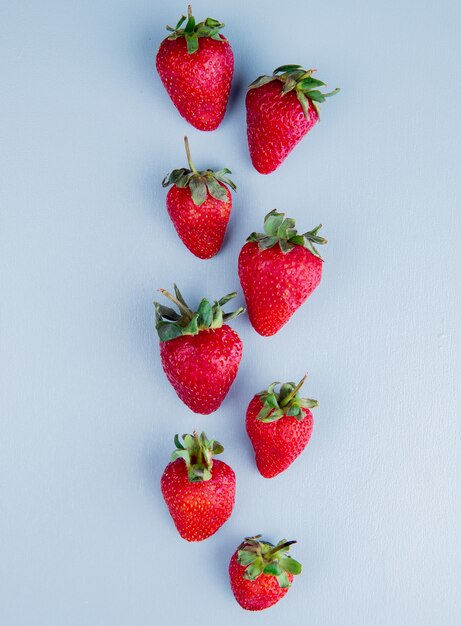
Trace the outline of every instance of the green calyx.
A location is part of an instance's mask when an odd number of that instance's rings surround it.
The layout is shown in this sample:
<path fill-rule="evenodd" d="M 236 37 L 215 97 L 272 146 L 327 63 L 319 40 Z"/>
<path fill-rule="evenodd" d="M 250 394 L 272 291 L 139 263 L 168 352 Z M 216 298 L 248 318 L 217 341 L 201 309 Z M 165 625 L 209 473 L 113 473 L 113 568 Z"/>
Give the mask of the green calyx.
<path fill-rule="evenodd" d="M 191 482 L 200 482 L 210 480 L 212 475 L 211 471 L 213 463 L 213 456 L 222 453 L 224 448 L 220 443 L 213 439 L 209 440 L 204 432 L 199 436 L 195 430 L 192 435 L 188 434 L 182 435 L 183 445 L 179 439 L 177 433 L 174 438 L 174 442 L 176 446 L 176 450 L 172 453 L 171 460 L 183 459 L 186 464 L 188 472 L 188 480 Z"/>
<path fill-rule="evenodd" d="M 318 235 L 318 232 L 322 226 L 321 224 L 312 230 L 299 235 L 295 229 L 295 220 L 291 218 L 285 218 L 285 213 L 278 213 L 275 209 L 265 216 L 264 223 L 264 233 L 258 233 L 254 232 L 247 238 L 247 242 L 256 242 L 261 250 L 265 250 L 279 244 L 283 253 L 288 253 L 297 245 L 304 247 L 317 257 L 322 260 L 322 259 L 314 244 L 322 245 L 327 243 L 326 239 Z"/>
<path fill-rule="evenodd" d="M 302 409 L 310 409 L 318 406 L 318 402 L 312 399 L 299 397 L 298 392 L 307 378 L 306 374 L 298 384 L 292 382 L 281 384 L 278 393 L 275 389 L 280 383 L 276 382 L 272 383 L 267 389 L 258 394 L 261 400 L 263 407 L 257 415 L 257 419 L 266 423 L 273 422 L 285 416 L 291 416 L 300 421 L 305 418 Z"/>
<path fill-rule="evenodd" d="M 224 41 L 224 38 L 218 33 L 225 25 L 212 18 L 206 18 L 206 20 L 197 24 L 192 14 L 191 4 L 188 7 L 188 15 L 180 18 L 175 28 L 168 26 L 165 28 L 172 33 L 167 38 L 172 40 L 184 37 L 186 41 L 188 54 L 194 54 L 199 49 L 199 38 L 203 37 L 207 37 L 220 42 Z M 185 22 L 185 26 L 181 28 Z"/>
<path fill-rule="evenodd" d="M 192 161 L 187 137 L 184 137 L 185 148 L 189 166 L 189 169 L 183 168 L 174 170 L 162 180 L 162 186 L 167 188 L 170 184 L 182 188 L 189 187 L 193 201 L 198 207 L 205 202 L 208 194 L 214 198 L 228 204 L 229 200 L 226 191 L 219 183 L 229 186 L 235 191 L 237 187 L 233 181 L 226 176 L 232 173 L 227 167 L 216 172 L 211 170 L 197 171 Z"/>
<path fill-rule="evenodd" d="M 175 296 L 163 289 L 158 290 L 167 298 L 176 305 L 180 312 L 154 301 L 156 312 L 156 328 L 161 341 L 167 341 L 185 335 L 197 335 L 200 331 L 219 328 L 232 319 L 244 312 L 242 306 L 230 313 L 224 313 L 222 307 L 237 295 L 235 292 L 225 296 L 211 305 L 207 299 L 202 299 L 196 312 L 193 311 L 189 308 L 176 285 L 174 285 Z"/>
<path fill-rule="evenodd" d="M 325 83 L 311 76 L 317 70 L 313 69 L 305 70 L 302 66 L 296 65 L 284 65 L 275 69 L 272 76 L 260 76 L 254 82 L 249 85 L 249 89 L 256 88 L 273 81 L 278 80 L 283 84 L 281 92 L 282 96 L 291 91 L 295 91 L 306 118 L 309 119 L 309 101 L 311 102 L 320 118 L 320 109 L 319 105 L 324 102 L 326 98 L 336 94 L 340 91 L 339 87 L 328 93 L 323 93 L 319 90 L 327 85 Z"/>
<path fill-rule="evenodd" d="M 282 540 L 275 545 L 268 542 L 259 540 L 262 535 L 258 535 L 245 539 L 239 547 L 237 553 L 238 562 L 245 567 L 244 578 L 250 580 L 256 580 L 261 574 L 272 575 L 276 577 L 281 588 L 286 588 L 291 586 L 288 574 L 298 575 L 302 572 L 302 567 L 300 563 L 292 558 L 288 553 L 289 546 L 297 542 Z"/>

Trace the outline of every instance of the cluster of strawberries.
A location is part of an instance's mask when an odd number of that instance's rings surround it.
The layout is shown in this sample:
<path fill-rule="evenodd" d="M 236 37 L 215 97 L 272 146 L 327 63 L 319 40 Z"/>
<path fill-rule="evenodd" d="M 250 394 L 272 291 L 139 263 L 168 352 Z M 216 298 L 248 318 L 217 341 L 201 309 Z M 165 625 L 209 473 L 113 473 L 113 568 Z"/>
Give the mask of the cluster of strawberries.
<path fill-rule="evenodd" d="M 242 354 L 242 340 L 227 323 L 245 310 L 224 313 L 223 306 L 237 294 L 231 293 L 212 303 L 204 297 L 195 311 L 189 308 L 176 285 L 173 294 L 160 290 L 178 309 L 156 303 L 156 327 L 160 340 L 160 355 L 165 374 L 181 400 L 195 413 L 208 414 L 218 409 L 235 379 Z M 238 271 L 251 324 L 263 336 L 273 335 L 284 325 L 318 285 L 322 274 L 322 260 L 315 246 L 327 242 L 318 233 L 321 226 L 299 235 L 295 228 L 295 221 L 274 210 L 265 217 L 263 233 L 251 233 L 239 254 Z M 224 25 L 211 18 L 196 24 L 189 6 L 188 16 L 183 16 L 171 33 L 161 44 L 156 59 L 157 71 L 174 104 L 185 119 L 199 130 L 215 130 L 224 118 L 233 75 L 233 54 L 227 39 L 219 32 Z M 312 77 L 313 72 L 296 65 L 286 65 L 276 69 L 272 76 L 262 76 L 250 85 L 246 98 L 249 149 L 252 162 L 260 173 L 267 174 L 275 170 L 299 141 L 319 120 L 319 104 L 339 90 L 322 94 L 323 82 Z M 179 534 L 188 541 L 202 541 L 216 532 L 232 514 L 235 497 L 235 474 L 230 466 L 212 457 L 224 451 L 220 442 L 195 433 L 174 438 L 176 448 L 161 478 L 161 490 Z M 189 168 L 175 169 L 162 183 L 171 187 L 167 195 L 167 209 L 180 238 L 192 253 L 202 259 L 212 258 L 220 250 L 232 208 L 232 190 L 236 189 L 227 169 L 198 171 L 192 162 L 188 141 L 184 138 Z M 271 478 L 286 470 L 305 448 L 312 434 L 314 400 L 298 396 L 305 377 L 298 383 L 274 383 L 253 397 L 246 412 L 246 429 L 253 446 L 258 469 L 264 477 Z M 238 603 L 247 610 L 261 610 L 273 605 L 284 596 L 302 566 L 287 553 L 293 541 L 282 540 L 275 545 L 258 537 L 246 537 L 230 559 L 229 572 L 231 587 Z"/>

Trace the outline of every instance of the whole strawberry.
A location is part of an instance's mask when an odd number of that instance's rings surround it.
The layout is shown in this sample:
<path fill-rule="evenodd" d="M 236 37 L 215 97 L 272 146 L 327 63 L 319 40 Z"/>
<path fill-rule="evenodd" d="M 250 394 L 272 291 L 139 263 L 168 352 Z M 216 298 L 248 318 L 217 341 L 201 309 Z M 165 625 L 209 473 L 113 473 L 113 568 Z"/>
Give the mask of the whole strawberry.
<path fill-rule="evenodd" d="M 232 513 L 235 499 L 235 488 L 236 480 L 234 471 L 226 463 L 213 459 L 213 455 L 220 454 L 224 449 L 220 443 L 214 440 L 209 440 L 203 432 L 199 437 L 195 431 L 192 435 L 183 435 L 184 446 L 180 442 L 178 435 L 174 438 L 176 449 L 172 455 L 172 461 L 167 466 L 161 478 L 161 491 L 179 534 L 189 542 L 201 541 L 212 535 L 225 523 Z"/>
<path fill-rule="evenodd" d="M 232 207 L 232 195 L 227 186 L 235 190 L 236 186 L 226 175 L 232 172 L 226 168 L 215 172 L 211 170 L 201 171 L 196 170 L 191 158 L 187 136 L 184 139 L 189 168 L 173 170 L 162 182 L 163 187 L 172 186 L 167 195 L 167 210 L 179 236 L 188 249 L 195 255 L 202 259 L 208 259 L 216 255 L 219 251 L 223 242 Z"/>
<path fill-rule="evenodd" d="M 286 65 L 275 69 L 272 76 L 261 76 L 249 86 L 246 98 L 247 118 L 247 131 L 250 156 L 253 164 L 257 171 L 265 175 L 277 169 L 295 146 L 319 120 L 319 105 L 328 97 L 338 93 L 338 88 L 328 93 L 323 93 L 319 90 L 326 84 L 312 77 L 314 69 L 306 70 L 298 65 Z"/>
<path fill-rule="evenodd" d="M 238 603 L 246 610 L 255 611 L 266 609 L 275 604 L 286 594 L 293 581 L 293 576 L 301 573 L 302 565 L 288 554 L 289 546 L 297 542 L 283 539 L 275 546 L 268 542 L 260 540 L 261 534 L 254 537 L 246 538 L 240 545 L 232 557 L 229 566 L 229 574 L 232 591 Z"/>
<path fill-rule="evenodd" d="M 318 406 L 318 401 L 299 397 L 298 392 L 306 379 L 305 375 L 298 385 L 292 382 L 281 385 L 278 393 L 276 389 L 277 383 L 271 384 L 268 389 L 255 395 L 248 407 L 246 415 L 246 430 L 254 448 L 257 467 L 263 477 L 270 478 L 274 477 L 287 469 L 305 448 L 311 436 L 313 427 L 313 416 L 310 409 Z"/>
<path fill-rule="evenodd" d="M 190 309 L 175 284 L 175 297 L 165 290 L 160 290 L 167 298 L 177 305 L 179 312 L 155 302 L 156 312 L 156 327 L 160 340 L 160 353 L 163 368 L 167 377 L 181 400 L 195 413 L 208 414 L 218 409 L 228 392 L 237 373 L 242 354 L 242 343 L 238 334 L 225 323 L 244 311 L 242 307 L 231 313 L 224 313 L 222 307 L 230 300 L 235 297 L 236 293 L 228 294 L 212 305 L 207 299 L 202 299 L 196 313 Z"/>
<path fill-rule="evenodd" d="M 171 33 L 161 44 L 156 57 L 156 67 L 162 81 L 171 99 L 181 115 L 198 130 L 210 131 L 217 128 L 225 115 L 234 69 L 234 60 L 232 50 L 226 38 L 219 32 L 225 25 L 214 19 L 208 18 L 203 22 L 196 24 L 189 4 L 187 17 L 182 16 L 175 28 L 166 27 Z M 185 27 L 181 28 L 185 21 Z"/>
<path fill-rule="evenodd" d="M 313 244 L 324 244 L 328 241 L 317 234 L 321 226 L 303 234 L 297 234 L 294 219 L 284 218 L 284 214 L 274 210 L 265 216 L 264 233 L 252 233 L 248 238 L 239 255 L 238 271 L 246 301 L 250 320 L 256 331 L 261 335 L 268 336 L 275 334 L 290 318 L 320 283 L 322 272 L 322 259 Z"/>

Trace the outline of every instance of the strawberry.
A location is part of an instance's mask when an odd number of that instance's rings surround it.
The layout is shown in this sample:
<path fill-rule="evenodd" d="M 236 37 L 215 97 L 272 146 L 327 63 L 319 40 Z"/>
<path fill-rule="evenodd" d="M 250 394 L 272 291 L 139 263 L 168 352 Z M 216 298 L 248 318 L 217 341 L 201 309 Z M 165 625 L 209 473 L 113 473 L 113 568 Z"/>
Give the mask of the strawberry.
<path fill-rule="evenodd" d="M 211 170 L 201 171 L 196 170 L 192 161 L 187 136 L 184 140 L 189 165 L 189 169 L 184 168 L 173 170 L 162 182 L 163 188 L 173 184 L 167 195 L 167 209 L 174 226 L 180 238 L 186 246 L 193 254 L 202 259 L 208 259 L 216 255 L 221 248 L 232 208 L 232 195 L 226 185 L 235 190 L 236 186 L 226 175 L 232 172 L 226 168 L 215 172 Z"/>
<path fill-rule="evenodd" d="M 298 65 L 286 65 L 275 69 L 272 76 L 261 76 L 250 84 L 246 97 L 247 121 L 247 131 L 250 156 L 255 169 L 262 174 L 268 174 L 277 169 L 295 146 L 319 120 L 319 103 L 324 102 L 325 98 L 335 95 L 339 91 L 338 87 L 330 93 L 323 93 L 319 90 L 326 84 L 312 77 L 315 69 L 306 70 Z"/>
<path fill-rule="evenodd" d="M 237 549 L 230 560 L 229 569 L 230 584 L 234 595 L 238 603 L 246 610 L 255 611 L 266 609 L 275 604 L 284 597 L 292 583 L 293 576 L 301 573 L 302 565 L 288 554 L 289 546 L 297 542 L 283 539 L 275 545 L 265 541 L 260 540 L 261 534 L 254 537 L 246 538 Z"/>
<path fill-rule="evenodd" d="M 232 293 L 225 296 L 212 306 L 207 299 L 202 299 L 196 313 L 190 310 L 175 284 L 175 297 L 162 288 L 160 292 L 179 307 L 179 313 L 156 302 L 156 327 L 160 340 L 160 353 L 163 368 L 167 377 L 181 400 L 195 413 L 208 414 L 218 409 L 228 392 L 236 376 L 242 354 L 242 343 L 237 333 L 225 323 L 243 312 L 243 307 L 231 313 L 224 313 L 222 307 L 237 294 Z"/>
<path fill-rule="evenodd" d="M 238 270 L 247 305 L 250 320 L 257 333 L 266 336 L 274 335 L 288 320 L 320 283 L 322 271 L 322 259 L 313 244 L 326 244 L 327 240 L 317 235 L 321 225 L 310 231 L 299 235 L 295 229 L 295 220 L 288 218 L 284 219 L 284 214 L 274 210 L 265 216 L 264 227 L 265 233 L 252 233 L 248 238 L 239 255 Z"/>
<path fill-rule="evenodd" d="M 267 389 L 255 395 L 249 404 L 246 415 L 246 430 L 254 448 L 257 467 L 263 477 L 270 478 L 274 477 L 287 469 L 305 448 L 311 436 L 313 427 L 313 416 L 310 409 L 318 406 L 318 401 L 310 399 L 298 397 L 298 392 L 306 379 L 305 375 L 298 385 L 292 382 L 281 385 L 279 392 L 274 391 L 278 383 L 272 383 Z"/>
<path fill-rule="evenodd" d="M 224 449 L 220 443 L 214 440 L 209 440 L 203 432 L 199 437 L 195 431 L 192 435 L 183 435 L 184 446 L 180 443 L 178 434 L 174 438 L 176 449 L 172 455 L 172 460 L 167 466 L 161 478 L 161 491 L 179 534 L 189 542 L 202 541 L 215 533 L 229 518 L 234 507 L 236 478 L 233 469 L 222 461 L 213 460 L 213 456 L 221 453 Z"/>
<path fill-rule="evenodd" d="M 207 131 L 216 130 L 225 115 L 234 69 L 234 57 L 228 41 L 219 31 L 224 27 L 223 23 L 211 18 L 196 24 L 189 4 L 188 17 L 182 16 L 175 28 L 167 27 L 171 34 L 162 41 L 156 57 L 156 66 L 160 77 L 171 99 L 181 115 L 197 129 Z M 181 27 L 187 18 L 185 26 Z"/>

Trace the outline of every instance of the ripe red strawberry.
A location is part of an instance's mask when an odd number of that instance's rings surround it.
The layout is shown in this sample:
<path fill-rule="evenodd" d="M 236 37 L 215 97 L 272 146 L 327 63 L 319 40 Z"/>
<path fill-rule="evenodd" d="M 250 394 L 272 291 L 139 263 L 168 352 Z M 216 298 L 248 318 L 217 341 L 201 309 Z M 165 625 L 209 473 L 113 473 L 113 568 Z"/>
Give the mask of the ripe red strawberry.
<path fill-rule="evenodd" d="M 314 69 L 306 70 L 298 65 L 285 65 L 276 69 L 272 76 L 261 76 L 250 85 L 246 97 L 247 119 L 247 131 L 250 156 L 256 170 L 265 175 L 277 169 L 295 146 L 319 120 L 319 103 L 324 102 L 325 98 L 338 93 L 338 88 L 329 93 L 322 93 L 319 89 L 326 84 L 312 77 Z"/>
<path fill-rule="evenodd" d="M 290 318 L 320 283 L 322 271 L 322 259 L 313 244 L 326 244 L 327 240 L 317 235 L 321 224 L 311 231 L 298 235 L 295 229 L 295 220 L 288 218 L 284 219 L 284 215 L 274 210 L 265 216 L 264 227 L 265 233 L 252 233 L 248 238 L 239 255 L 238 271 L 245 297 L 250 320 L 256 331 L 261 335 L 268 336 L 275 334 Z"/>
<path fill-rule="evenodd" d="M 302 565 L 288 554 L 289 546 L 297 542 L 283 539 L 275 546 L 268 542 L 259 540 L 261 535 L 244 539 L 232 557 L 229 566 L 229 574 L 231 587 L 236 600 L 244 609 L 252 611 L 263 610 L 277 603 L 287 592 L 293 580 L 293 576 L 301 573 Z"/>
<path fill-rule="evenodd" d="M 263 477 L 270 478 L 274 477 L 288 468 L 304 449 L 309 441 L 313 427 L 313 415 L 309 409 L 318 406 L 318 401 L 299 397 L 298 392 L 305 380 L 305 375 L 298 385 L 292 382 L 281 385 L 279 392 L 274 391 L 278 383 L 271 384 L 267 389 L 254 396 L 248 407 L 246 415 L 246 430 L 254 448 L 257 467 Z"/>
<path fill-rule="evenodd" d="M 242 354 L 242 343 L 237 333 L 225 323 L 243 312 L 243 307 L 231 313 L 223 313 L 222 307 L 231 299 L 235 297 L 235 293 L 227 294 L 212 306 L 207 299 L 202 299 L 196 313 L 190 310 L 175 284 L 175 297 L 165 290 L 160 290 L 164 295 L 178 306 L 180 314 L 168 307 L 155 302 L 156 312 L 156 327 L 160 340 L 160 353 L 163 368 L 167 377 L 181 400 L 195 413 L 208 414 L 218 409 L 228 392 L 236 376 Z"/>
<path fill-rule="evenodd" d="M 161 478 L 161 491 L 179 534 L 188 541 L 201 541 L 214 534 L 225 523 L 232 513 L 235 499 L 235 488 L 236 480 L 234 471 L 226 463 L 212 459 L 213 455 L 220 454 L 224 449 L 220 443 L 214 440 L 208 440 L 204 432 L 199 437 L 195 431 L 193 435 L 183 435 L 184 446 L 180 442 L 177 434 L 174 439 L 176 448 L 172 455 L 172 461 L 167 466 Z"/>
<path fill-rule="evenodd" d="M 173 185 L 167 195 L 167 210 L 179 236 L 188 249 L 195 255 L 202 259 L 208 259 L 216 255 L 219 251 L 223 242 L 232 207 L 232 195 L 226 185 L 235 190 L 236 186 L 226 175 L 232 172 L 226 168 L 215 172 L 211 170 L 201 171 L 196 170 L 191 158 L 187 137 L 184 138 L 189 169 L 185 168 L 174 170 L 161 182 L 164 187 Z"/>
<path fill-rule="evenodd" d="M 156 57 L 156 67 L 162 81 L 171 99 L 181 115 L 198 130 L 210 131 L 217 128 L 225 115 L 234 69 L 234 59 L 232 51 L 227 39 L 219 32 L 225 25 L 209 17 L 203 22 L 196 24 L 189 4 L 188 17 L 182 16 L 175 28 L 167 27 L 171 34 L 162 41 Z M 181 27 L 187 19 L 186 26 Z"/>

